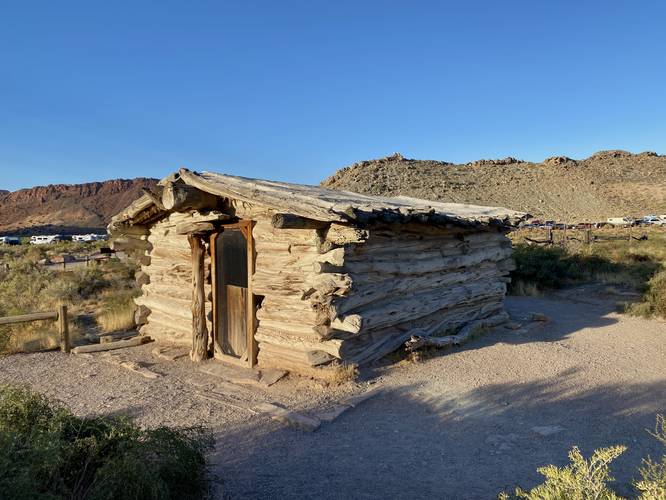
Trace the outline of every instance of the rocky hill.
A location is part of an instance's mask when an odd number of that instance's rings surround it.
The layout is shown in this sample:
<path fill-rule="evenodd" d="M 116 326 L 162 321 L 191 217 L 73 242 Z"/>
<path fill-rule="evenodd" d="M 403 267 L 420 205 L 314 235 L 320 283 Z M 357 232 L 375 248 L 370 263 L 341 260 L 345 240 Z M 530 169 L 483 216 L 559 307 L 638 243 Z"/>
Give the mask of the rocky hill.
<path fill-rule="evenodd" d="M 562 156 L 548 158 L 540 163 L 525 162 L 511 157 L 499 160 L 480 160 L 464 164 L 454 164 L 440 161 L 408 159 L 399 154 L 380 159 L 360 162 L 341 169 L 321 183 L 327 187 L 377 195 L 396 196 L 400 195 L 445 201 L 505 207 L 530 213 L 535 217 L 567 222 L 600 221 L 613 216 L 640 216 L 648 214 L 666 214 L 666 156 L 650 152 L 635 154 L 619 150 L 599 152 L 584 160 L 576 160 Z"/>
<path fill-rule="evenodd" d="M 122 179 L 71 185 L 56 185 L 40 186 L 11 192 L 0 190 L 0 234 L 20 234 L 25 235 L 41 233 L 45 234 L 89 232 L 103 232 L 112 215 L 118 212 L 140 196 L 142 187 L 152 188 L 158 180 L 145 178 L 137 178 L 129 180 Z"/>

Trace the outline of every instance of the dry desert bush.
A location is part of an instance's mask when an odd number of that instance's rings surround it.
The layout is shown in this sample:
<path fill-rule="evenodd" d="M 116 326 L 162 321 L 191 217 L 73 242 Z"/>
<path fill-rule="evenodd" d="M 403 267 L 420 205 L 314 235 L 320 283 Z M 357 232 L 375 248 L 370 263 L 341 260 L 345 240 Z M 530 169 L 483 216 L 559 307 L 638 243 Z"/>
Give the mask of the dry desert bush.
<path fill-rule="evenodd" d="M 578 448 L 574 446 L 569 453 L 570 463 L 563 467 L 548 465 L 537 469 L 545 478 L 544 482 L 528 491 L 517 488 L 514 496 L 503 492 L 499 495 L 500 499 L 522 498 L 530 500 L 613 500 L 622 498 L 613 489 L 611 484 L 614 480 L 611 474 L 610 463 L 627 450 L 627 446 L 619 445 L 596 450 L 589 459 L 585 459 Z M 632 497 L 642 500 L 662 500 L 666 498 L 666 452 L 658 462 L 647 456 L 638 470 L 639 478 L 632 483 L 636 494 Z M 655 429 L 650 434 L 666 447 L 666 421 L 663 415 L 657 415 Z"/>
<path fill-rule="evenodd" d="M 82 321 L 76 319 L 79 314 L 93 315 L 98 318 L 103 330 L 132 328 L 133 324 L 133 304 L 130 299 L 138 292 L 134 279 L 135 264 L 116 260 L 68 270 L 50 269 L 38 263 L 50 253 L 62 254 L 82 248 L 65 242 L 53 245 L 8 247 L 0 247 L 0 317 L 55 310 L 59 304 L 67 304 L 74 320 L 70 323 L 70 332 L 73 340 L 83 333 Z M 21 352 L 52 348 L 58 345 L 55 322 L 45 321 L 0 327 L 0 352 Z M 132 322 L 128 321 L 132 313 Z"/>
<path fill-rule="evenodd" d="M 203 499 L 208 493 L 205 453 L 211 449 L 213 443 L 210 434 L 201 428 L 175 429 L 164 427 L 143 430 L 126 417 L 78 417 L 62 404 L 20 387 L 5 385 L 0 387 L 0 497 L 10 499 L 165 499 Z"/>
<path fill-rule="evenodd" d="M 515 248 L 514 256 L 517 267 L 513 273 L 509 292 L 516 295 L 540 295 L 545 291 L 583 283 L 596 282 L 621 286 L 633 289 L 643 294 L 639 302 L 624 305 L 627 313 L 649 317 L 653 316 L 666 317 L 666 232 L 662 230 L 652 230 L 646 232 L 649 239 L 641 241 L 614 240 L 595 243 L 591 245 L 569 245 L 559 244 L 544 246 L 523 243 L 519 237 L 513 236 Z"/>

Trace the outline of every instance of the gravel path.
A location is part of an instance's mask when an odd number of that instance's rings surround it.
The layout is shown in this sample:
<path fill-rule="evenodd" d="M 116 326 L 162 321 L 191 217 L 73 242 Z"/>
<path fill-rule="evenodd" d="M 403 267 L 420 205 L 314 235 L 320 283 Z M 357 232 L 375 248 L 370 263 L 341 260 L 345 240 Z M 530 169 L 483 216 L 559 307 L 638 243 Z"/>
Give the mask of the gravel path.
<path fill-rule="evenodd" d="M 132 413 L 142 425 L 205 425 L 211 427 L 218 437 L 218 447 L 211 457 L 212 471 L 225 480 L 224 491 L 232 498 L 493 498 L 500 490 L 534 486 L 540 478 L 535 468 L 546 463 L 565 464 L 570 447 L 577 444 L 586 455 L 599 446 L 623 443 L 630 447 L 613 468 L 621 492 L 628 494 L 632 471 L 648 453 L 658 457 L 662 451 L 644 429 L 653 427 L 655 413 L 666 412 L 666 324 L 614 314 L 609 301 L 591 300 L 589 291 L 581 289 L 550 298 L 508 298 L 508 310 L 518 320 L 535 311 L 547 314 L 553 321 L 528 323 L 520 330 L 501 329 L 422 362 L 405 361 L 389 366 L 378 366 L 362 374 L 362 382 L 333 387 L 291 376 L 271 387 L 234 390 L 226 384 L 229 405 L 205 399 L 196 394 L 220 388 L 217 382 L 196 369 L 185 359 L 167 363 L 151 357 L 151 345 L 124 351 L 123 357 L 143 361 L 163 377 L 151 381 L 124 369 L 100 355 L 81 357 L 50 353 L 11 356 L 0 359 L 0 381 L 26 383 L 69 404 L 78 414 Z M 371 387 L 383 387 L 383 393 L 309 434 L 238 408 L 272 400 L 308 414 L 351 394 Z"/>

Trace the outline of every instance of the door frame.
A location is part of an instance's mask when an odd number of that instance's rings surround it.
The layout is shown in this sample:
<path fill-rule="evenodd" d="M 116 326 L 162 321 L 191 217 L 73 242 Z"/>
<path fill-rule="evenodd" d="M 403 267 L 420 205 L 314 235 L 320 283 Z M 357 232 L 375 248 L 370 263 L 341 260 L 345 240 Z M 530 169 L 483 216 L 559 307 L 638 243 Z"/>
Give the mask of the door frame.
<path fill-rule="evenodd" d="M 212 313 L 213 357 L 233 364 L 253 368 L 257 363 L 258 346 L 255 337 L 256 324 L 255 311 L 255 299 L 252 288 L 252 277 L 255 268 L 254 243 L 252 232 L 255 222 L 251 220 L 240 220 L 240 221 L 221 225 L 220 230 L 215 232 L 211 233 L 209 241 L 211 257 Z M 216 239 L 219 234 L 224 232 L 225 228 L 239 229 L 245 237 L 247 242 L 247 273 L 246 328 L 247 345 L 246 350 L 247 359 L 239 358 L 220 352 L 216 349 L 218 336 L 217 304 L 218 298 L 217 290 L 216 247 Z"/>

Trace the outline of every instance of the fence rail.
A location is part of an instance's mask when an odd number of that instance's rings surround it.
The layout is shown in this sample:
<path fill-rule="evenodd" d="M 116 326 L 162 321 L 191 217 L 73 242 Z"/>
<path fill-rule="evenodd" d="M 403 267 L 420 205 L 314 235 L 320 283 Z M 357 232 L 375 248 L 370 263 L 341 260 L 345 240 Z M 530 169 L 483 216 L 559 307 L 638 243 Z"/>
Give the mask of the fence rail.
<path fill-rule="evenodd" d="M 596 233 L 591 229 L 573 229 L 545 228 L 545 239 L 537 239 L 526 235 L 526 233 L 533 235 L 536 230 L 532 229 L 518 229 L 513 232 L 523 240 L 531 244 L 544 245 L 555 245 L 562 244 L 566 245 L 570 241 L 575 241 L 587 245 L 612 241 L 628 241 L 630 245 L 635 241 L 639 242 L 648 240 L 648 236 L 645 233 L 635 237 L 630 227 L 626 234 L 604 234 L 603 230 Z M 555 233 L 559 233 L 557 238 L 554 237 Z"/>
<path fill-rule="evenodd" d="M 66 305 L 60 305 L 57 311 L 41 312 L 5 317 L 0 317 L 0 325 L 8 325 L 19 324 L 29 322 L 48 320 L 54 320 L 58 322 L 58 332 L 60 336 L 60 348 L 64 353 L 69 353 L 71 349 L 69 334 L 69 329 L 67 309 Z"/>

